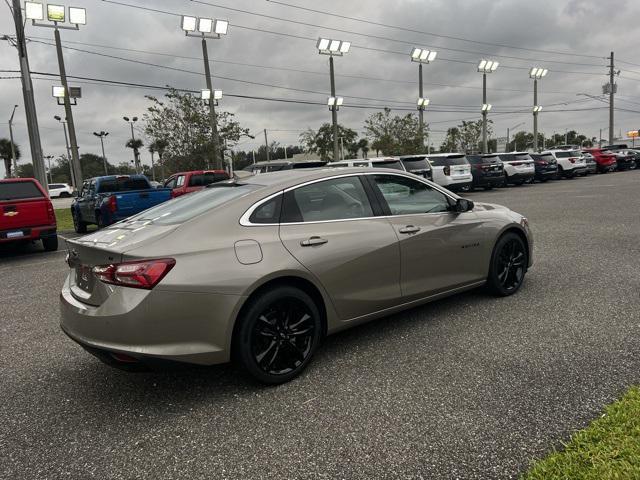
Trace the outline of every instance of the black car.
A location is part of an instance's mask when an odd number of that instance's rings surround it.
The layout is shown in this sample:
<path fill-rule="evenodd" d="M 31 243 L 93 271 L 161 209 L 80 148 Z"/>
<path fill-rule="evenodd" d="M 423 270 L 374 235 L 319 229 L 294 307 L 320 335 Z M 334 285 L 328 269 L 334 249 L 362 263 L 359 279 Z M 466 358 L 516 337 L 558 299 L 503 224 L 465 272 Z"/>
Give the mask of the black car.
<path fill-rule="evenodd" d="M 558 170 L 558 166 L 555 157 L 551 154 L 531 154 L 532 159 L 534 160 L 535 174 L 535 179 L 541 182 L 545 182 L 556 177 Z"/>
<path fill-rule="evenodd" d="M 407 171 L 416 175 L 421 176 L 429 180 L 433 180 L 433 174 L 430 162 L 427 159 L 427 155 L 409 155 L 405 156 L 400 156 L 399 158 Z"/>
<path fill-rule="evenodd" d="M 611 153 L 615 154 L 617 163 L 617 171 L 628 170 L 632 170 L 637 167 L 636 162 L 635 155 L 627 150 L 610 150 Z"/>
<path fill-rule="evenodd" d="M 473 179 L 471 188 L 482 187 L 487 190 L 496 187 L 502 186 L 504 182 L 504 167 L 497 154 L 488 154 L 486 155 L 466 155 L 471 167 L 471 171 Z"/>

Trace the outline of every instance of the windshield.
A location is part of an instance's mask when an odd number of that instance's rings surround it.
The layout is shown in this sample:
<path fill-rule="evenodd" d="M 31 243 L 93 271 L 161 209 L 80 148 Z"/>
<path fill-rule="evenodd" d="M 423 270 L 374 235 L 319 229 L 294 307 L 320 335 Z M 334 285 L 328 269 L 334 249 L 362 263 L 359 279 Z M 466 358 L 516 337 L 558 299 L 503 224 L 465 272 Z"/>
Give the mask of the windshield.
<path fill-rule="evenodd" d="M 451 155 L 450 156 L 436 157 L 429 157 L 430 162 L 435 166 L 443 166 L 462 165 L 466 165 L 469 163 L 465 155 Z"/>
<path fill-rule="evenodd" d="M 108 192 L 119 192 L 137 190 L 143 190 L 151 188 L 148 182 L 145 178 L 133 178 L 124 176 L 126 177 L 117 177 L 102 179 L 99 184 L 99 193 Z"/>
<path fill-rule="evenodd" d="M 414 158 L 407 158 L 401 159 L 402 162 L 407 171 L 412 172 L 410 171 L 428 170 L 431 168 L 425 157 L 416 157 Z"/>
<path fill-rule="evenodd" d="M 466 157 L 470 164 L 489 164 L 494 163 L 499 161 L 499 157 L 496 155 L 485 156 L 475 155 L 470 155 Z"/>
<path fill-rule="evenodd" d="M 183 223 L 194 218 L 199 215 L 218 207 L 223 204 L 247 194 L 261 187 L 257 185 L 226 183 L 224 184 L 218 184 L 190 194 L 176 198 L 145 211 L 138 215 L 130 218 L 130 220 L 141 221 L 150 221 L 155 224 L 162 225 L 171 225 Z"/>
<path fill-rule="evenodd" d="M 372 161 L 372 167 L 381 168 L 386 168 L 399 170 L 404 171 L 404 169 L 400 160 L 389 160 L 387 161 Z"/>
<path fill-rule="evenodd" d="M 22 182 L 14 182 L 0 183 L 0 200 L 17 200 L 21 199 L 43 197 L 43 195 L 34 182 L 30 181 L 26 181 Z"/>

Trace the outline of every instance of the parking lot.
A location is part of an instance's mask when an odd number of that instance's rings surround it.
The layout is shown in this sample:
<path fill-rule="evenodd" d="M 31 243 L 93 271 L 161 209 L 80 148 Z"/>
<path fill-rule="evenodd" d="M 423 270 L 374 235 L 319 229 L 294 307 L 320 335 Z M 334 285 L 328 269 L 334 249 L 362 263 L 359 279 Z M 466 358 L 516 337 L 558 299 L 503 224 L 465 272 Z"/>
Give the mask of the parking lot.
<path fill-rule="evenodd" d="M 536 239 L 534 263 L 520 292 L 510 298 L 492 298 L 480 289 L 376 321 L 329 338 L 304 374 L 290 383 L 268 389 L 245 380 L 232 366 L 178 368 L 150 373 L 126 373 L 104 366 L 71 341 L 58 328 L 58 292 L 67 273 L 63 252 L 4 252 L 0 257 L 0 276 L 3 286 L 0 322 L 0 478 L 60 478 L 516 478 L 530 463 L 596 417 L 604 406 L 640 380 L 638 240 L 640 236 L 640 170 L 467 194 L 475 201 L 504 204 L 528 217 Z"/>

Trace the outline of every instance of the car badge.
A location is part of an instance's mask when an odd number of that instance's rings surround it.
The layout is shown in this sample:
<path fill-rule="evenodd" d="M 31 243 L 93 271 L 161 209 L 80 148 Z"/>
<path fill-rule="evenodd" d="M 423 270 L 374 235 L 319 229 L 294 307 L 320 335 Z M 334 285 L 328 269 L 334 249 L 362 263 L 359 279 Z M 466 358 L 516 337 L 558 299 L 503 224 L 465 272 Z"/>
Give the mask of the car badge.
<path fill-rule="evenodd" d="M 12 217 L 18 215 L 18 212 L 16 211 L 8 211 L 4 213 L 4 216 Z"/>

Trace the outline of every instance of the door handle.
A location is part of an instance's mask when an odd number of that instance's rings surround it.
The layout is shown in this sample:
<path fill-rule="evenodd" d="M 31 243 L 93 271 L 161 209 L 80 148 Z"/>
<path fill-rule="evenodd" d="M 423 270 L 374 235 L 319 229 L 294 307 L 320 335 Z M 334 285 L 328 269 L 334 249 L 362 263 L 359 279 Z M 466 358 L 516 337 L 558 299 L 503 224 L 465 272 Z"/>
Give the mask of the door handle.
<path fill-rule="evenodd" d="M 317 236 L 313 236 L 309 238 L 309 239 L 301 241 L 300 244 L 303 247 L 322 245 L 328 243 L 328 240 Z"/>
<path fill-rule="evenodd" d="M 419 232 L 422 229 L 419 227 L 417 227 L 413 225 L 407 225 L 399 230 L 400 233 L 405 234 L 410 234 Z"/>

